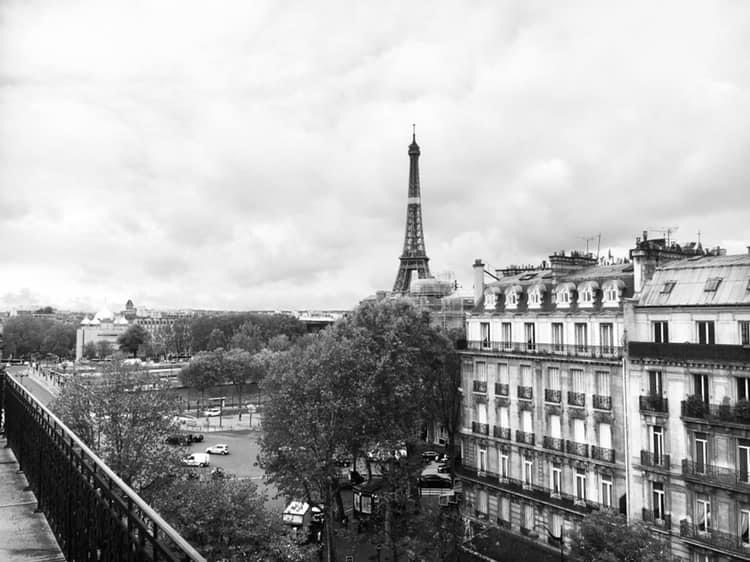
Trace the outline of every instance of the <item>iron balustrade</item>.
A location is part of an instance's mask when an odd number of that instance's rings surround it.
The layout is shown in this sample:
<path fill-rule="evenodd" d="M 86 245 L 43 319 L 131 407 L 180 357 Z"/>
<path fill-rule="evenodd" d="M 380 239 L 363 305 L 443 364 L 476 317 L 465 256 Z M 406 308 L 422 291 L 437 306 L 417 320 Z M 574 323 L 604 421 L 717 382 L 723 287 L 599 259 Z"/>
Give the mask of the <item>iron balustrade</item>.
<path fill-rule="evenodd" d="M 668 413 L 668 399 L 662 397 L 657 395 L 641 395 L 639 398 L 639 408 L 641 412 L 657 413 L 662 414 Z"/>
<path fill-rule="evenodd" d="M 516 442 L 530 445 L 534 445 L 535 436 L 534 433 L 522 431 L 523 430 L 516 430 Z"/>
<path fill-rule="evenodd" d="M 508 396 L 509 394 L 509 385 L 505 383 L 495 383 L 495 395 L 500 396 Z"/>
<path fill-rule="evenodd" d="M 592 398 L 593 409 L 606 410 L 611 410 L 612 408 L 611 396 L 607 396 L 594 394 Z"/>
<path fill-rule="evenodd" d="M 531 400 L 533 397 L 533 388 L 530 386 L 520 386 L 520 384 L 517 388 L 517 394 L 518 398 Z"/>
<path fill-rule="evenodd" d="M 493 436 L 500 439 L 509 440 L 511 439 L 511 432 L 510 428 L 503 427 L 497 426 L 493 426 Z"/>
<path fill-rule="evenodd" d="M 734 488 L 741 486 L 747 491 L 750 487 L 750 474 L 732 468 L 720 467 L 712 464 L 696 462 L 686 459 L 682 459 L 682 473 L 685 477 L 694 479 L 703 482 L 716 484 L 727 487 Z"/>
<path fill-rule="evenodd" d="M 600 447 L 592 444 L 591 451 L 591 456 L 593 459 L 600 460 L 605 462 L 614 463 L 615 461 L 615 449 Z"/>
<path fill-rule="evenodd" d="M 489 424 L 486 423 L 472 422 L 472 432 L 475 433 L 485 435 L 489 435 Z"/>
<path fill-rule="evenodd" d="M 148 561 L 206 562 L 204 558 L 125 483 L 63 423 L 14 379 L 11 375 L 0 373 L 0 385 L 4 384 L 5 429 L 8 445 L 12 450 L 37 500 L 37 510 L 44 514 L 67 560 Z"/>
<path fill-rule="evenodd" d="M 566 450 L 568 454 L 573 454 L 584 457 L 589 457 L 589 449 L 588 444 L 575 442 L 576 441 L 566 440 Z"/>
<path fill-rule="evenodd" d="M 548 436 L 543 436 L 543 447 L 546 449 L 558 451 L 563 451 L 563 440 L 559 438 L 556 438 Z"/>
<path fill-rule="evenodd" d="M 643 521 L 653 526 L 666 529 L 671 529 L 671 518 L 670 514 L 658 513 L 652 509 L 643 507 L 642 510 L 642 517 Z"/>
<path fill-rule="evenodd" d="M 743 424 L 750 424 L 750 402 L 743 400 L 738 401 L 734 404 L 707 404 L 698 399 L 692 398 L 693 399 L 681 401 L 681 416 L 689 418 L 701 419 L 715 423 L 727 422 Z"/>
<path fill-rule="evenodd" d="M 561 397 L 562 393 L 561 390 L 553 389 L 545 389 L 545 402 L 560 403 L 561 401 Z"/>
<path fill-rule="evenodd" d="M 585 393 L 568 391 L 568 404 L 574 406 L 585 407 Z"/>
<path fill-rule="evenodd" d="M 572 356 L 581 357 L 611 359 L 616 360 L 622 358 L 623 348 L 619 346 L 604 345 L 600 346 L 575 344 L 563 344 L 522 341 L 507 342 L 501 341 L 486 342 L 479 340 L 468 340 L 467 345 L 468 349 L 540 355 Z"/>
<path fill-rule="evenodd" d="M 659 468 L 669 470 L 671 465 L 670 454 L 658 453 L 659 454 L 645 450 L 641 450 L 640 454 L 641 460 L 641 465 L 647 467 Z"/>
<path fill-rule="evenodd" d="M 741 536 L 712 528 L 702 529 L 701 526 L 691 522 L 683 518 L 680 522 L 680 536 L 688 538 L 703 543 L 707 545 L 747 555 L 750 554 L 750 544 L 744 542 Z"/>
<path fill-rule="evenodd" d="M 486 381 L 474 380 L 473 383 L 473 392 L 480 393 L 486 393 L 487 391 L 487 383 Z"/>

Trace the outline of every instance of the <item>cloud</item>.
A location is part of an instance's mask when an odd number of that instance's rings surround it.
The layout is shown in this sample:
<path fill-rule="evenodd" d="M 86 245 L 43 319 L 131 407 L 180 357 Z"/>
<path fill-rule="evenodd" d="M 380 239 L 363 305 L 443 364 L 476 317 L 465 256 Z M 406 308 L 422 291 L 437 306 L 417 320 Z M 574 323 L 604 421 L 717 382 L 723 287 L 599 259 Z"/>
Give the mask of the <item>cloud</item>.
<path fill-rule="evenodd" d="M 63 4 L 7 2 L 0 6 L 0 234 L 4 276 L 0 284 L 6 308 L 20 295 L 75 306 L 136 299 L 141 306 L 224 308 L 352 307 L 363 296 L 392 286 L 403 241 L 411 123 L 417 123 L 426 243 L 432 272 L 451 271 L 467 286 L 476 256 L 491 264 L 537 263 L 555 250 L 585 247 L 585 239 L 600 236 L 602 247 L 626 250 L 643 228 L 679 227 L 676 237 L 725 244 L 740 253 L 750 236 L 747 220 L 750 135 L 750 68 L 739 54 L 750 50 L 750 9 L 743 4 L 637 3 L 619 7 L 590 1 L 561 7 L 517 2 L 355 4 L 341 1 L 313 5 L 231 1 L 207 9 L 205 3 L 166 0 L 144 4 L 80 0 Z"/>

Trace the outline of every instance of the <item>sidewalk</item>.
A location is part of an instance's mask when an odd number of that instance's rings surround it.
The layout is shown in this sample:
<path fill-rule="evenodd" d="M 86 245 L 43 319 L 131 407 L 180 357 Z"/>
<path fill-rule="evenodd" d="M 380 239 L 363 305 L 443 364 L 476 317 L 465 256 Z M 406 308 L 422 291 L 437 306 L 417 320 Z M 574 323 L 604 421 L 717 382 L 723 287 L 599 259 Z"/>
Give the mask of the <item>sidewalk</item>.
<path fill-rule="evenodd" d="M 18 471 L 18 465 L 11 449 L 6 447 L 6 440 L 3 435 L 0 439 L 0 559 L 4 562 L 65 562 L 64 557 L 43 514 L 35 512 L 36 500 L 32 492 L 27 490 L 27 482 L 24 475 Z"/>

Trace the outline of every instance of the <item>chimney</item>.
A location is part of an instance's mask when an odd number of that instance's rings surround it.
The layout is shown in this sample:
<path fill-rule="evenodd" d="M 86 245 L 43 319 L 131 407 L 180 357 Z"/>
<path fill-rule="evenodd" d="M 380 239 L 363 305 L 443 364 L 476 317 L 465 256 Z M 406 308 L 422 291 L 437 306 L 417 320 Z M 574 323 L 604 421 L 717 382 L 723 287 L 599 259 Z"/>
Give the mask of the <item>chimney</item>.
<path fill-rule="evenodd" d="M 473 266 L 474 288 L 474 305 L 479 305 L 483 298 L 484 290 L 484 265 L 480 258 L 476 258 Z"/>

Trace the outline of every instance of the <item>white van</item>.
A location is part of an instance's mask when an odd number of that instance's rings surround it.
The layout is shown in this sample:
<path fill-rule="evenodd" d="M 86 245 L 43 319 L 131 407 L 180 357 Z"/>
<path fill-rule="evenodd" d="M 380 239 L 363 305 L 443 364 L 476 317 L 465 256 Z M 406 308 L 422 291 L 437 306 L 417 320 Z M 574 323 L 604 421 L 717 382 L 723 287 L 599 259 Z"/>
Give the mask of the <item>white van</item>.
<path fill-rule="evenodd" d="M 205 467 L 209 466 L 210 462 L 210 458 L 209 454 L 205 453 L 193 453 L 183 459 L 182 458 L 182 463 L 187 466 L 196 466 Z"/>

